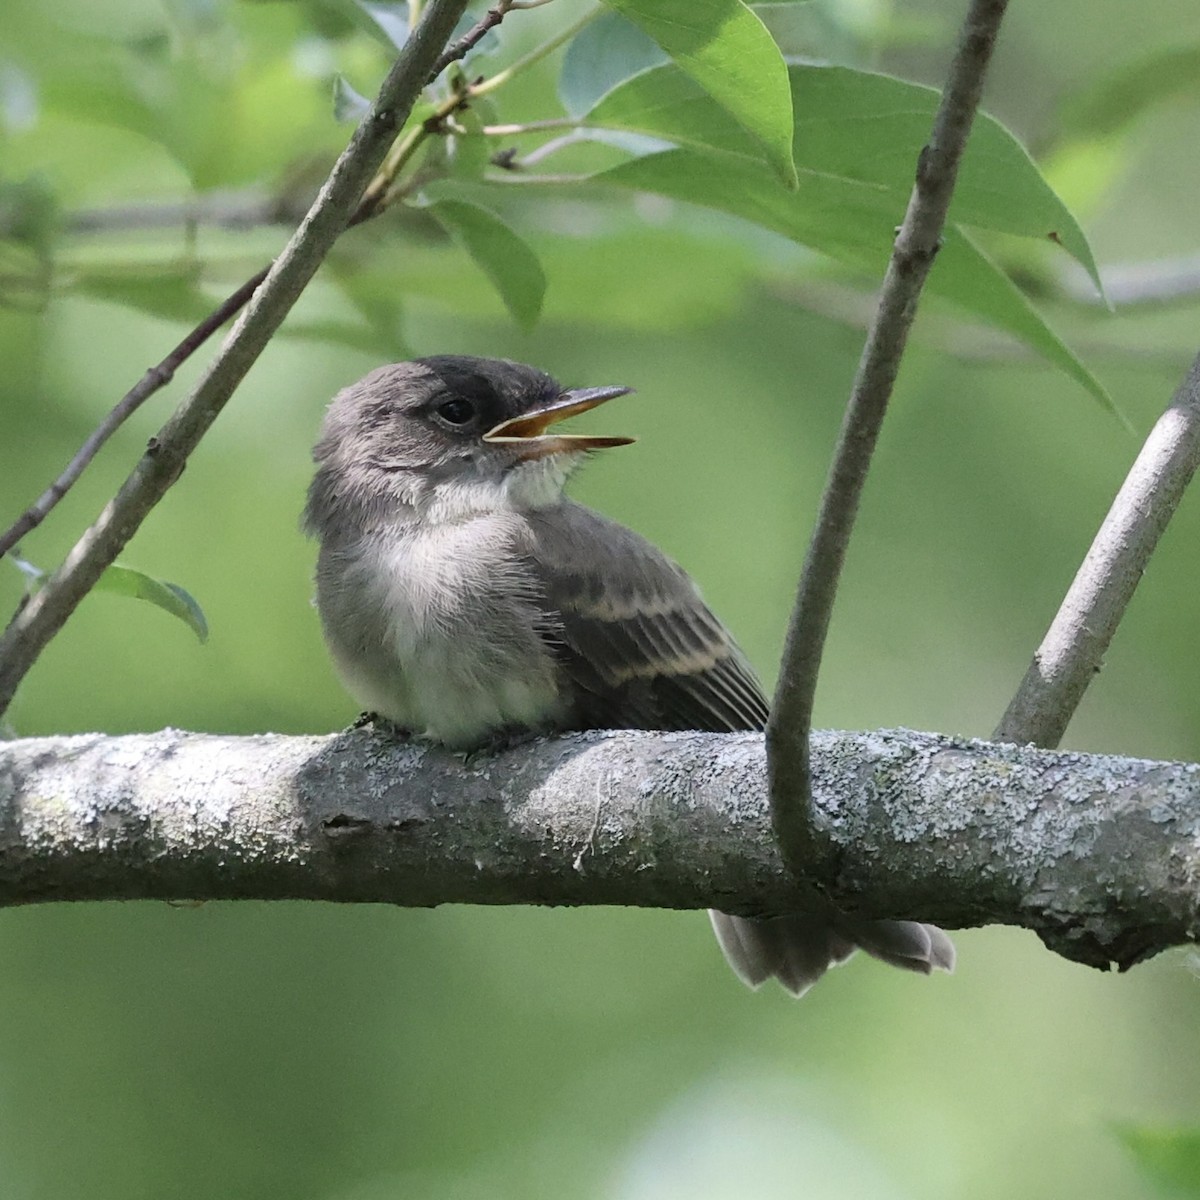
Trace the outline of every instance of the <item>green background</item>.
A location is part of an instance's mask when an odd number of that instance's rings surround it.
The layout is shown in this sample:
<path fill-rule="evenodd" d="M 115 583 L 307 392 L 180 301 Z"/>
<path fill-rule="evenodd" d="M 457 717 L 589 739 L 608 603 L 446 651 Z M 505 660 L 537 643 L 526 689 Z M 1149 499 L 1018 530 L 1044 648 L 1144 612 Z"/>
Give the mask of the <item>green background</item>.
<path fill-rule="evenodd" d="M 54 906 L 0 912 L 0 1194 L 13 1197 L 604 1198 L 1138 1197 L 1152 1194 L 1112 1129 L 1118 1123 L 1200 1121 L 1195 960 L 1179 950 L 1119 978 L 1065 963 L 1021 930 L 963 932 L 957 974 L 924 981 L 857 958 L 796 1004 L 776 989 L 747 993 L 723 964 L 700 913 L 216 904 L 191 909 L 146 903 Z M 488 353 L 534 362 L 572 385 L 629 384 L 638 392 L 588 419 L 587 428 L 638 435 L 637 445 L 600 455 L 578 479 L 574 495 L 652 537 L 691 571 L 770 684 L 800 560 L 862 337 L 855 327 L 795 303 L 796 283 L 831 286 L 830 274 L 795 248 L 701 213 L 612 192 L 586 210 L 611 239 L 598 248 L 567 200 L 525 201 L 512 220 L 544 257 L 550 282 L 544 322 L 518 333 L 479 272 L 448 246 L 394 232 L 383 266 L 405 298 L 400 342 L 414 353 Z M 1133 437 L 1063 375 L 937 314 L 907 357 L 865 501 L 830 639 L 816 716 L 821 727 L 910 727 L 986 736 L 1005 706 L 1134 454 L 1198 346 L 1195 305 L 1110 317 L 1054 302 L 1043 309 L 1105 383 L 1138 432 Z M 328 667 L 310 600 L 313 548 L 298 531 L 311 447 L 327 398 L 379 362 L 380 354 L 293 337 L 274 342 L 122 561 L 185 587 L 201 602 L 213 632 L 205 647 L 161 611 L 106 595 L 89 597 L 28 677 L 7 719 L 20 736 L 82 730 L 329 731 L 356 715 Z M 187 328 L 65 290 L 43 305 L 0 308 L 0 522 L 28 504 L 126 387 Z M 1068 738 L 1069 746 L 1157 757 L 1200 759 L 1196 554 L 1200 509 L 1192 496 L 1173 523 Z M 1200 39 L 1200 10 L 1182 2 L 1067 1 L 1012 7 L 987 104 L 1036 150 L 1054 142 L 1062 102 L 1109 70 L 1165 43 Z M 1141 118 L 1110 185 L 1077 208 L 1101 263 L 1194 253 L 1200 180 L 1196 99 L 1187 95 Z M 157 144 L 110 127 L 50 114 L 0 143 L 6 174 L 41 170 L 68 209 L 184 196 L 188 180 Z M 110 495 L 198 368 L 195 364 L 123 429 L 52 519 L 23 548 L 39 565 L 54 565 Z M 51 63 L 60 35 L 144 36 L 166 20 L 157 2 L 63 4 L 52 28 L 33 0 L 11 0 L 0 25 L 0 57 Z M 930 3 L 897 10 L 910 36 L 881 62 L 910 78 L 937 80 L 959 5 Z M 218 6 L 249 39 L 312 36 L 287 5 Z M 354 319 L 334 287 L 318 281 L 296 320 Z M 553 93 L 554 64 L 522 81 L 517 103 L 535 117 Z M 283 239 L 271 230 L 223 261 L 229 284 Z M 325 149 L 345 138 L 315 99 L 307 118 Z M 0 609 L 16 604 L 21 579 L 0 573 Z M 368 91 L 382 59 L 356 48 Z"/>

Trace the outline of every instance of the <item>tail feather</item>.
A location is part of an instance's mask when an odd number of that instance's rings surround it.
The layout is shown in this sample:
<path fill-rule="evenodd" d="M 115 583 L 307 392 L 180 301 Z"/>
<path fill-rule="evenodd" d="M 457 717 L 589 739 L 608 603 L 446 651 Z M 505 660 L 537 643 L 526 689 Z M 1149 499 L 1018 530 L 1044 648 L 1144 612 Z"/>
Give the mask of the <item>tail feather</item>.
<path fill-rule="evenodd" d="M 911 921 L 860 921 L 834 914 L 806 915 L 797 914 L 761 919 L 750 919 L 709 911 L 714 931 L 727 961 L 739 978 L 754 989 L 773 976 L 797 998 L 821 978 L 827 969 L 846 960 L 858 948 L 890 965 L 927 974 L 936 969 L 952 971 L 956 957 L 952 941 L 940 928 Z"/>
<path fill-rule="evenodd" d="M 955 948 L 950 938 L 938 927 L 911 921 L 875 921 L 842 924 L 842 928 L 866 953 L 893 966 L 928 974 L 937 969 L 953 971 L 955 963 Z"/>

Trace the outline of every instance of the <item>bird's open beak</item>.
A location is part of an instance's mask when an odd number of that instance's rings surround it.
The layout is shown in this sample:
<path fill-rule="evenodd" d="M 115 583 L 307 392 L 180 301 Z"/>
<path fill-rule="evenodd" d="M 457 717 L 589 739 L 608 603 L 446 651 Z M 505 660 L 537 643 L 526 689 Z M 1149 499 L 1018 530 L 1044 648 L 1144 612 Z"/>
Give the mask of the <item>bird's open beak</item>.
<path fill-rule="evenodd" d="M 551 425 L 594 408 L 611 399 L 628 394 L 634 389 L 618 386 L 567 390 L 545 405 L 500 423 L 484 435 L 483 441 L 493 444 L 507 444 L 521 447 L 525 457 L 536 458 L 555 453 L 583 451 L 630 444 L 636 439 L 630 437 L 546 432 Z"/>

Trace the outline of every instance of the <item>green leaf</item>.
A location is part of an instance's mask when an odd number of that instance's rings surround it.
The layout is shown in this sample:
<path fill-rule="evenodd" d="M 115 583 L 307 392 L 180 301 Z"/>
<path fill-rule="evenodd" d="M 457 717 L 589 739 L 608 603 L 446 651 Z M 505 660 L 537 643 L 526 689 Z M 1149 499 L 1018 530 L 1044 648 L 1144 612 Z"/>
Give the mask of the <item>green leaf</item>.
<path fill-rule="evenodd" d="M 446 160 L 452 174 L 457 177 L 476 180 L 481 179 L 489 163 L 494 148 L 483 132 L 486 125 L 497 122 L 498 117 L 489 97 L 482 96 L 472 103 L 468 109 L 456 115 L 455 123 L 463 132 L 454 132 L 445 139 Z"/>
<path fill-rule="evenodd" d="M 653 331 L 674 332 L 732 319 L 743 303 L 761 286 L 762 272 L 759 251 L 736 238 L 704 236 L 638 222 L 627 228 L 597 228 L 586 236 L 542 235 L 538 248 L 550 279 L 586 280 L 586 286 L 552 288 L 548 294 L 543 320 L 577 328 L 586 332 L 608 327 L 643 337 Z M 703 262 L 704 286 L 696 287 L 696 264 Z"/>
<path fill-rule="evenodd" d="M 1190 1128 L 1165 1129 L 1131 1126 L 1123 1126 L 1116 1129 L 1117 1135 L 1131 1153 L 1144 1173 L 1165 1196 L 1200 1198 L 1200 1129 Z"/>
<path fill-rule="evenodd" d="M 354 0 L 355 7 L 368 18 L 369 27 L 379 40 L 391 50 L 398 50 L 403 47 L 409 33 L 408 6 L 405 1 L 387 3 L 368 0 Z"/>
<path fill-rule="evenodd" d="M 603 12 L 572 38 L 564 54 L 558 85 L 559 96 L 567 112 L 574 116 L 580 116 L 589 111 L 603 95 L 634 74 L 668 61 L 668 56 L 652 38 L 618 12 Z"/>
<path fill-rule="evenodd" d="M 6 557 L 22 574 L 26 594 L 31 596 L 40 590 L 48 577 L 48 572 L 23 557 L 19 552 L 19 548 L 13 548 Z"/>
<path fill-rule="evenodd" d="M 504 222 L 488 209 L 462 200 L 441 199 L 425 208 L 466 250 L 493 283 L 510 313 L 522 328 L 529 329 L 535 324 L 541 310 L 546 284 L 545 276 L 538 258 L 527 244 Z"/>
<path fill-rule="evenodd" d="M 148 601 L 181 620 L 193 631 L 202 643 L 208 639 L 208 628 L 203 612 L 192 596 L 178 585 L 156 579 L 137 570 L 114 563 L 106 569 L 96 584 L 96 590 Z"/>
<path fill-rule="evenodd" d="M 615 129 L 666 138 L 678 144 L 761 159 L 765 158 L 761 144 L 749 136 L 742 126 L 692 79 L 675 65 L 668 64 L 647 70 L 624 81 L 601 98 L 581 120 L 585 126 Z"/>
<path fill-rule="evenodd" d="M 1176 98 L 1200 94 L 1200 43 L 1168 45 L 1135 62 L 1103 76 L 1064 108 L 1063 119 L 1064 129 L 1072 136 L 1112 136 L 1125 130 L 1149 108 Z"/>
<path fill-rule="evenodd" d="M 1130 137 L 1085 137 L 1070 140 L 1055 147 L 1041 165 L 1048 182 L 1073 212 L 1091 213 L 1095 211 L 1123 173 L 1128 169 L 1136 151 Z"/>
<path fill-rule="evenodd" d="M 19 180 L 0 178 L 0 238 L 20 243 L 34 250 L 40 258 L 47 258 L 59 226 L 58 202 L 51 184 L 43 175 L 35 174 Z"/>
<path fill-rule="evenodd" d="M 165 145 L 170 141 L 170 122 L 142 92 L 162 82 L 156 77 L 145 90 L 139 86 L 151 72 L 141 70 L 141 64 L 131 52 L 120 56 L 112 47 L 104 47 L 91 62 L 72 64 L 75 69 L 56 73 L 47 80 L 42 90 L 42 101 L 48 111 L 60 113 L 74 120 L 95 122 L 130 131 Z"/>
<path fill-rule="evenodd" d="M 803 175 L 799 192 L 788 192 L 765 166 L 733 155 L 720 156 L 679 149 L 638 158 L 596 174 L 595 179 L 721 210 L 775 231 L 852 266 L 879 275 L 889 259 L 897 216 L 894 195 L 885 187 L 839 176 L 811 173 Z M 1008 277 L 955 225 L 948 225 L 928 285 L 930 290 L 1011 333 L 1073 377 L 1112 412 L 1116 411 L 1104 387 L 1050 328 Z"/>
<path fill-rule="evenodd" d="M 289 322 L 280 329 L 280 335 L 300 341 L 316 342 L 343 346 L 360 351 L 371 356 L 388 360 L 397 360 L 412 356 L 410 348 L 396 337 L 386 334 L 370 323 L 331 319 Z"/>
<path fill-rule="evenodd" d="M 899 223 L 912 188 L 917 157 L 927 138 L 938 99 L 937 91 L 883 75 L 848 68 L 792 65 L 787 72 L 796 118 L 794 160 L 802 182 L 801 202 L 810 173 L 841 178 L 887 190 L 894 225 Z M 1059 243 L 1082 264 L 1099 288 L 1099 276 L 1091 249 L 1077 221 L 1051 188 L 1018 140 L 994 118 L 980 113 L 958 179 L 950 219 L 966 224 Z M 757 145 L 726 112 L 678 69 L 669 65 L 648 71 L 625 82 L 600 100 L 585 119 L 585 124 L 669 138 L 680 145 L 750 157 L 757 156 Z"/>
<path fill-rule="evenodd" d="M 762 277 L 761 241 L 775 241 L 771 234 L 749 239 L 681 231 L 671 225 L 648 225 L 630 212 L 614 214 L 611 194 L 604 202 L 605 219 L 584 220 L 576 233 L 540 231 L 537 250 L 548 279 L 586 280 L 586 286 L 548 288 L 540 320 L 590 333 L 602 327 L 640 335 L 666 333 L 712 324 L 735 313 L 747 294 L 759 291 Z M 358 324 L 358 343 L 371 336 L 365 323 L 393 341 L 389 349 L 379 342 L 373 354 L 391 359 L 411 357 L 414 351 L 404 341 L 404 313 L 396 280 L 404 278 L 403 300 L 415 311 L 460 323 L 493 322 L 504 313 L 492 288 L 464 287 L 458 247 L 448 239 L 416 238 L 373 242 L 365 260 L 339 264 L 335 278 L 338 287 L 367 320 Z M 696 263 L 704 261 L 704 287 L 696 286 Z M 298 327 L 289 320 L 281 332 Z"/>
<path fill-rule="evenodd" d="M 1061 135 L 1044 164 L 1048 176 L 1079 211 L 1094 210 L 1129 168 L 1137 153 L 1134 125 L 1151 108 L 1200 94 L 1200 42 L 1166 46 L 1103 76 L 1064 105 L 1060 120 Z"/>
<path fill-rule="evenodd" d="M 333 90 L 333 109 L 335 119 L 341 123 L 357 123 L 370 110 L 371 102 L 355 90 L 341 74 L 334 77 Z"/>
<path fill-rule="evenodd" d="M 37 311 L 43 308 L 49 296 L 53 281 L 52 252 L 60 228 L 58 200 L 49 182 L 38 173 L 22 179 L 6 179 L 0 176 L 0 264 L 0 306 L 22 311 Z"/>
<path fill-rule="evenodd" d="M 205 318 L 216 305 L 199 287 L 200 267 L 195 263 L 169 264 L 158 266 L 119 268 L 89 268 L 79 270 L 70 281 L 70 290 L 124 306 L 158 318 L 194 324 Z"/>
<path fill-rule="evenodd" d="M 46 112 L 77 122 L 92 122 L 132 132 L 161 145 L 186 171 L 197 190 L 258 183 L 295 161 L 336 146 L 342 135 L 327 119 L 327 104 L 320 91 L 285 58 L 249 62 L 217 45 L 173 47 L 171 42 L 118 46 L 94 37 L 68 44 L 55 71 L 45 78 L 41 96 Z"/>
<path fill-rule="evenodd" d="M 382 352 L 392 358 L 410 357 L 409 348 L 403 336 L 403 293 L 395 286 L 396 272 L 389 268 L 382 247 L 373 247 L 369 268 L 335 251 L 328 263 L 328 273 L 339 289 L 366 323 L 356 326 L 359 347 L 370 346 L 372 353 Z M 331 331 L 319 331 L 317 336 L 350 344 L 355 344 L 335 329 Z"/>
<path fill-rule="evenodd" d="M 788 187 L 796 185 L 796 173 L 792 158 L 793 112 L 786 65 L 780 52 L 760 18 L 740 0 L 607 0 L 609 6 L 626 16 L 661 46 L 681 69 L 760 142 L 771 165 Z"/>

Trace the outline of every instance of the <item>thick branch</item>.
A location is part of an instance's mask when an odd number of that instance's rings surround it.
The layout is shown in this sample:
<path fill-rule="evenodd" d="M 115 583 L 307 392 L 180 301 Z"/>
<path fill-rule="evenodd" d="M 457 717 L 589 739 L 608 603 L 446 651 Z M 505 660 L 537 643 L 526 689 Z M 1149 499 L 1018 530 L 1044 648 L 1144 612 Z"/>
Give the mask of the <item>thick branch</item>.
<path fill-rule="evenodd" d="M 466 4 L 466 0 L 430 0 L 425 16 L 409 38 L 383 84 L 372 109 L 361 122 L 301 225 L 271 268 L 207 372 L 157 436 L 124 485 L 42 589 L 19 612 L 0 639 L 0 715 L 5 711 L 23 675 L 183 470 L 186 460 L 284 319 L 349 220 L 363 191 L 385 156 L 397 130 L 403 125 Z"/>
<path fill-rule="evenodd" d="M 444 903 L 614 904 L 767 913 L 793 908 L 802 893 L 778 855 L 770 824 L 762 735 L 595 733 L 524 745 L 495 758 L 469 759 L 422 745 L 387 742 L 368 730 L 328 737 L 221 737 L 167 731 L 123 738 L 88 735 L 0 743 L 0 905 L 52 900 L 294 898 L 424 905 Z M 901 731 L 814 734 L 814 810 L 819 832 L 836 847 L 837 865 L 822 882 L 843 907 L 870 915 L 917 917 L 952 927 L 1004 922 L 1036 930 L 1055 951 L 1087 964 L 1128 966 L 1166 947 L 1196 938 L 1200 923 L 1200 766 L 1040 751 Z"/>
<path fill-rule="evenodd" d="M 1057 746 L 1104 656 L 1162 534 L 1200 463 L 1200 360 L 1199 356 L 1144 444 L 994 735 L 998 740 Z"/>
<path fill-rule="evenodd" d="M 930 136 L 918 160 L 914 187 L 888 266 L 875 315 L 861 357 L 801 577 L 789 626 L 768 732 L 771 769 L 771 793 L 775 827 L 788 862 L 798 874 L 828 849 L 815 835 L 809 803 L 811 763 L 808 744 L 817 679 L 837 587 L 870 463 L 923 287 L 934 260 L 1007 0 L 971 0 Z"/>

